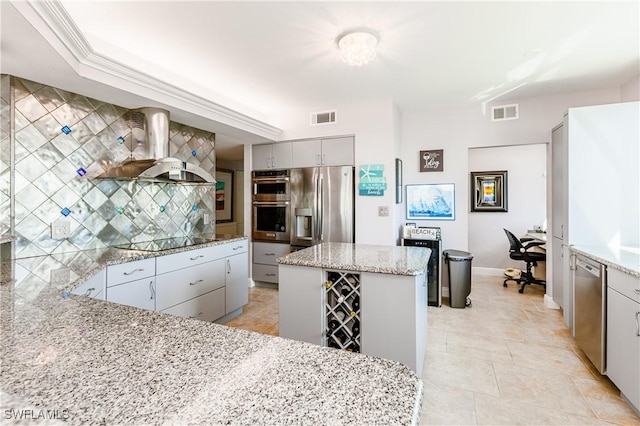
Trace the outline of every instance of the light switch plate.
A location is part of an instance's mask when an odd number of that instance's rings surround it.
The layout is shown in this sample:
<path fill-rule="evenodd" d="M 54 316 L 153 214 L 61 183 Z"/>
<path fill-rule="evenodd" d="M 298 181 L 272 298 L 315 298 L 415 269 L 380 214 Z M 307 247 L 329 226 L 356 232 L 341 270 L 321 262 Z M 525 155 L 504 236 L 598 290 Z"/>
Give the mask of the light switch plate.
<path fill-rule="evenodd" d="M 378 209 L 378 216 L 389 216 L 389 207 L 387 206 L 379 206 Z"/>
<path fill-rule="evenodd" d="M 204 225 L 208 225 L 210 222 L 210 215 L 208 213 L 204 213 L 203 218 Z"/>
<path fill-rule="evenodd" d="M 51 239 L 62 239 L 70 237 L 70 222 L 67 220 L 59 220 L 51 223 Z"/>

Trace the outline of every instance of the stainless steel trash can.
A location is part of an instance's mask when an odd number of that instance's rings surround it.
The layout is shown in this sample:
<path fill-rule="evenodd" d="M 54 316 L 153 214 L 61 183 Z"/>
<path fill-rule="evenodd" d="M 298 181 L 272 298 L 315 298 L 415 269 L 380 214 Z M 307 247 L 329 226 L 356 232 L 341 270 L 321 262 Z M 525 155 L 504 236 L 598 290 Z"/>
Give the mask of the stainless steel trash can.
<path fill-rule="evenodd" d="M 443 250 L 444 264 L 444 275 L 448 281 L 449 295 L 449 300 L 451 308 L 464 308 L 471 305 L 471 301 L 468 297 L 471 291 L 471 263 L 473 258 L 472 254 L 464 251 L 456 250 Z"/>

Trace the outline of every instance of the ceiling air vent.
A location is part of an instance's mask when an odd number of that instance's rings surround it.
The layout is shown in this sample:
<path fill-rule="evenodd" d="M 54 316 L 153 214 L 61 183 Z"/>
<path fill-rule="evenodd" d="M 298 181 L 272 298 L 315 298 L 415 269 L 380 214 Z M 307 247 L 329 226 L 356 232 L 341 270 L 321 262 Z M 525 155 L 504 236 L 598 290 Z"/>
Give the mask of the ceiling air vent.
<path fill-rule="evenodd" d="M 492 108 L 492 121 L 499 121 L 517 119 L 519 118 L 519 111 L 518 104 L 514 104 L 510 105 L 497 106 Z"/>
<path fill-rule="evenodd" d="M 310 120 L 310 124 L 313 126 L 319 125 L 330 124 L 335 123 L 337 118 L 337 113 L 336 109 L 331 111 L 319 112 L 311 113 Z"/>

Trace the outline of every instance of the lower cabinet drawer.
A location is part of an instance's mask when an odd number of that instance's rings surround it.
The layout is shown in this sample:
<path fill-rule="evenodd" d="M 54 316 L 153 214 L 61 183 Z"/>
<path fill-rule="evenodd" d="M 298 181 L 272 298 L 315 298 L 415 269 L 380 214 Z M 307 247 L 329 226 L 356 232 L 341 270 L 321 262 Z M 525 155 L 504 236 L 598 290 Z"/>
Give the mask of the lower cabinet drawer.
<path fill-rule="evenodd" d="M 258 264 L 253 263 L 253 280 L 256 281 L 266 282 L 273 283 L 278 283 L 278 266 Z"/>
<path fill-rule="evenodd" d="M 170 307 L 225 286 L 225 260 L 221 259 L 156 276 L 157 286 L 156 310 L 162 311 Z"/>
<path fill-rule="evenodd" d="M 107 301 L 149 310 L 156 310 L 155 301 L 156 292 L 155 285 L 155 279 L 152 277 L 138 280 L 106 288 L 106 299 Z"/>
<path fill-rule="evenodd" d="M 213 321 L 225 315 L 225 288 L 223 287 L 177 305 L 160 312 L 181 317 L 187 317 L 207 321 Z"/>

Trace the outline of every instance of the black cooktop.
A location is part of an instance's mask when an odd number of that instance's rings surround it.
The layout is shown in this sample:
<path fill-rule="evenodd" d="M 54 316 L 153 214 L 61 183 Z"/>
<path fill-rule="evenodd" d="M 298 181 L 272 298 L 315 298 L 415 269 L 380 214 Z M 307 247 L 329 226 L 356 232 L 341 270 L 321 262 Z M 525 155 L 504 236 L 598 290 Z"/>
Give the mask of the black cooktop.
<path fill-rule="evenodd" d="M 179 237 L 177 238 L 161 239 L 143 242 L 137 242 L 113 246 L 119 249 L 140 251 L 157 252 L 174 249 L 196 245 L 216 241 L 216 238 L 196 237 Z"/>

